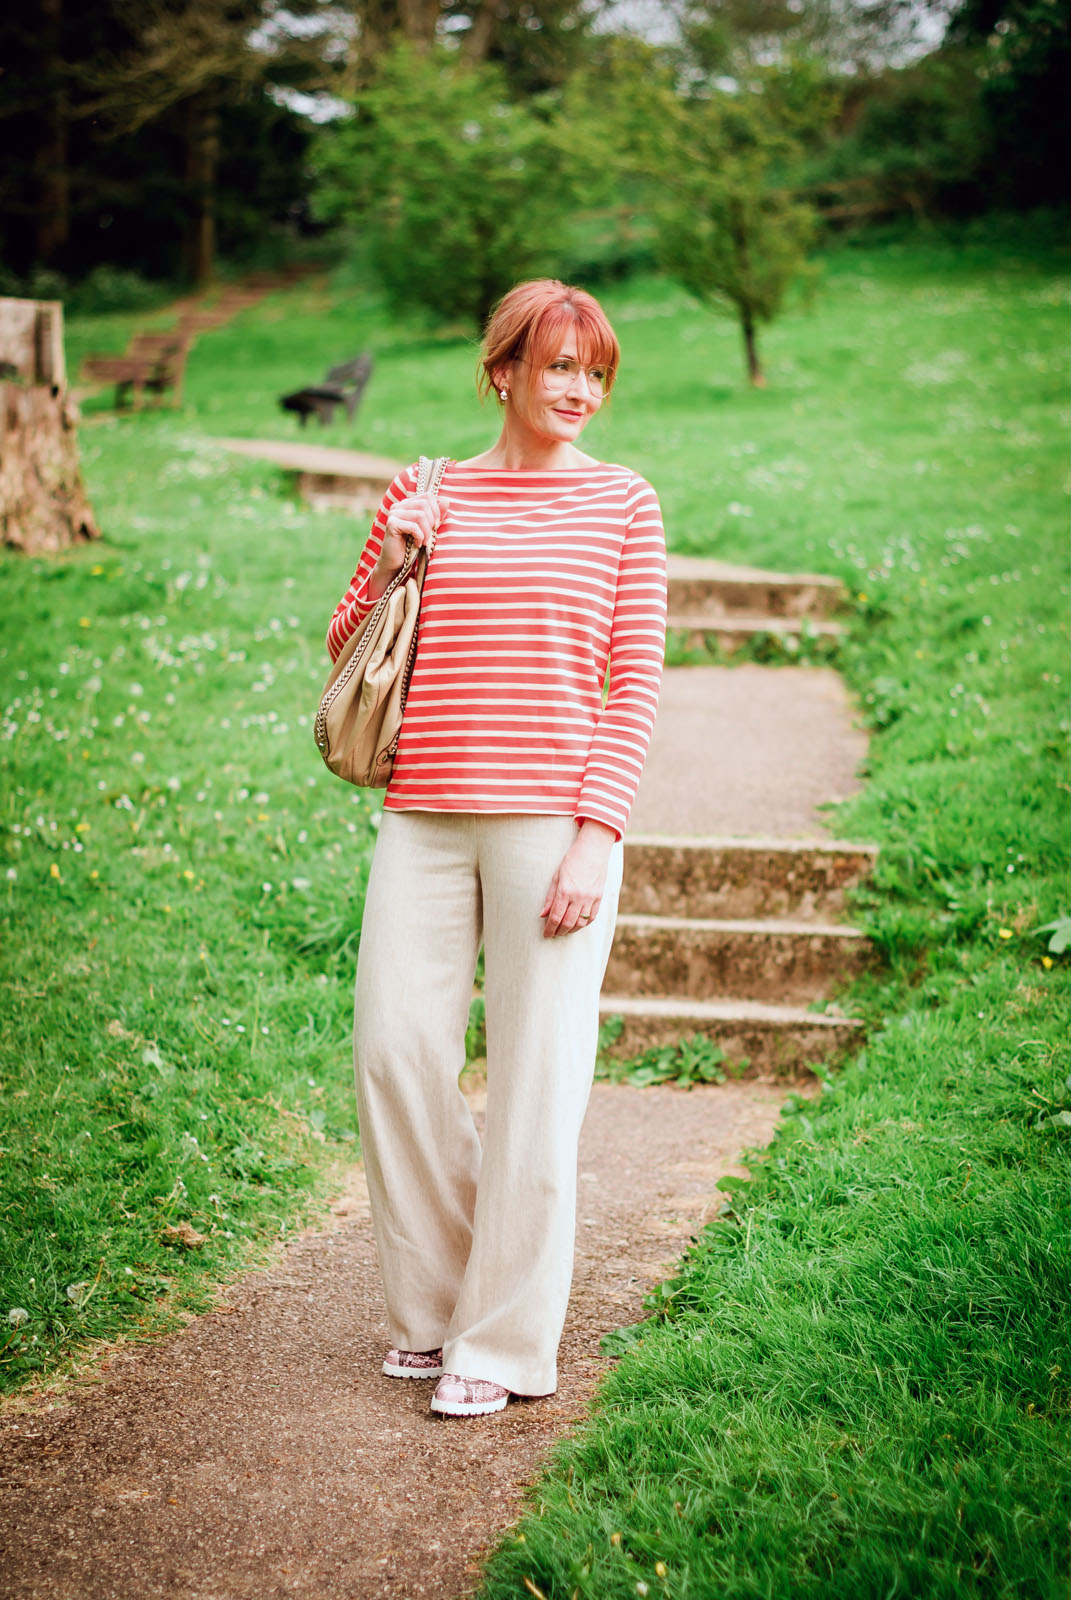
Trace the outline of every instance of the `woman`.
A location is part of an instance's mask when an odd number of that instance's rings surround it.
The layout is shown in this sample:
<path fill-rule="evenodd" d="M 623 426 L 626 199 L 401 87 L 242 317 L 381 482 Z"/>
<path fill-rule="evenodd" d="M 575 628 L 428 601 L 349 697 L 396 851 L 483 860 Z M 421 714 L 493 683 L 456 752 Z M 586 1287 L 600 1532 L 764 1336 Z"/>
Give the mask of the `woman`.
<path fill-rule="evenodd" d="M 402 565 L 407 535 L 433 547 L 422 599 L 419 648 L 368 886 L 356 984 L 355 1055 L 360 1129 L 392 1340 L 383 1368 L 389 1376 L 438 1378 L 431 1409 L 451 1417 L 498 1412 L 511 1397 L 551 1394 L 572 1273 L 578 1139 L 593 1076 L 600 988 L 613 933 L 622 864 L 621 840 L 652 730 L 664 647 L 665 545 L 657 497 L 642 477 L 581 452 L 576 442 L 611 390 L 619 361 L 618 342 L 597 300 L 554 280 L 521 283 L 502 299 L 486 327 L 479 389 L 495 393 L 504 417 L 498 443 L 473 459 L 448 465 L 439 495 L 415 495 L 415 466 L 398 475 L 382 502 L 352 583 L 333 615 L 327 645 L 334 658 Z M 458 1082 L 476 962 L 481 942 L 485 953 L 487 1104 L 483 1149 Z"/>

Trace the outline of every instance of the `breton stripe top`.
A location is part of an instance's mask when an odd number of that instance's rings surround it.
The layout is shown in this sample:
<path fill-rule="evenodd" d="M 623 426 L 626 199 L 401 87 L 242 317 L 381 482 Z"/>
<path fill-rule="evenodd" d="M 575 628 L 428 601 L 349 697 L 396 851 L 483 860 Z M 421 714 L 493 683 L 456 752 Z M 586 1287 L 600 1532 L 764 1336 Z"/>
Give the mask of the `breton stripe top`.
<path fill-rule="evenodd" d="M 384 804 L 390 810 L 566 814 L 597 820 L 623 833 L 636 792 L 653 725 L 664 652 L 666 589 L 664 532 L 657 495 L 644 479 L 623 466 L 602 463 L 558 471 L 508 470 L 449 463 L 442 481 L 443 516 L 427 571 L 421 606 L 418 650 L 396 757 Z M 417 468 L 414 464 L 395 477 L 380 506 L 352 581 L 332 617 L 326 641 L 333 660 L 373 607 L 366 585 L 381 548 L 387 514 L 397 501 L 415 491 Z"/>

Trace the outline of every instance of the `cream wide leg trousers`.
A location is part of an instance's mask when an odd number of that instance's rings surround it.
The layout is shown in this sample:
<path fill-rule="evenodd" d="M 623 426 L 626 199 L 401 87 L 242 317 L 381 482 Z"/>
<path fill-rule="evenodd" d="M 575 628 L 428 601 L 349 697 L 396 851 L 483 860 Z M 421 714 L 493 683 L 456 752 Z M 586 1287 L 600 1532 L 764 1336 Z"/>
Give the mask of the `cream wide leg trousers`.
<path fill-rule="evenodd" d="M 360 1132 L 391 1337 L 400 1348 L 423 1351 L 443 1346 L 445 1371 L 496 1382 L 525 1396 L 552 1393 L 573 1268 L 578 1140 L 593 1077 L 598 1025 L 598 997 L 610 949 L 622 872 L 622 846 L 614 845 L 601 909 L 588 928 L 547 940 L 539 913 L 554 873 L 577 834 L 570 817 L 385 811 L 370 873 L 358 959 L 354 1040 Z M 487 1100 L 483 1148 L 458 1083 L 476 963 L 481 941 L 485 949 Z"/>

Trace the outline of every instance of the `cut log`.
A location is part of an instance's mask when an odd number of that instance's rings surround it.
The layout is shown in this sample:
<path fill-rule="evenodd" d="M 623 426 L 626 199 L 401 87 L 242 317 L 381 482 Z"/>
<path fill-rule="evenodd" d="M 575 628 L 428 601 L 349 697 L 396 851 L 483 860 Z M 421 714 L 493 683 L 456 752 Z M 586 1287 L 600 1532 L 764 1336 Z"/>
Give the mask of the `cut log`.
<path fill-rule="evenodd" d="M 28 553 L 53 552 L 99 536 L 82 481 L 78 456 L 75 407 L 63 391 L 42 385 L 25 386 L 3 381 L 0 386 L 0 537 L 5 545 Z"/>
<path fill-rule="evenodd" d="M 81 478 L 76 431 L 77 411 L 66 390 L 61 304 L 5 298 L 0 299 L 0 542 L 27 553 L 54 552 L 99 536 Z"/>

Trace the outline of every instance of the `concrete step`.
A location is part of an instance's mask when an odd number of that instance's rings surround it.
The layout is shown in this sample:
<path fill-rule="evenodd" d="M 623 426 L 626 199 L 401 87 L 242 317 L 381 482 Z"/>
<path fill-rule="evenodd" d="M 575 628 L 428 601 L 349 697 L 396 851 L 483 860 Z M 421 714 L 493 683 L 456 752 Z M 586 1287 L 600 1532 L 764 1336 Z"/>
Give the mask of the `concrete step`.
<path fill-rule="evenodd" d="M 298 491 L 301 497 L 316 510 L 341 509 L 357 514 L 375 513 L 392 479 L 374 475 L 361 476 L 302 471 L 298 477 Z"/>
<path fill-rule="evenodd" d="M 792 618 L 831 616 L 845 598 L 845 590 L 839 580 L 825 575 L 782 573 L 701 558 L 670 554 L 668 561 L 669 610 L 675 617 L 707 620 L 735 615 Z"/>
<path fill-rule="evenodd" d="M 710 650 L 715 648 L 724 655 L 730 656 L 759 635 L 773 635 L 783 641 L 816 636 L 837 644 L 845 632 L 844 625 L 821 618 L 772 616 L 763 614 L 742 615 L 738 614 L 704 618 L 680 614 L 671 609 L 667 622 L 667 629 L 677 647 L 685 649 Z"/>
<path fill-rule="evenodd" d="M 642 833 L 625 836 L 625 873 L 620 902 L 621 915 L 676 917 L 749 919 L 779 917 L 806 923 L 832 923 L 843 913 L 845 891 L 863 881 L 873 869 L 878 849 L 872 845 L 840 841 L 718 837 L 679 837 Z"/>
<path fill-rule="evenodd" d="M 347 450 L 295 440 L 249 440 L 218 438 L 213 442 L 221 447 L 259 459 L 267 460 L 298 474 L 297 486 L 300 494 L 316 508 L 339 508 L 362 514 L 376 510 L 387 488 L 403 464 L 364 452 Z"/>
<path fill-rule="evenodd" d="M 731 1066 L 748 1059 L 748 1076 L 769 1075 L 795 1078 L 820 1061 L 833 1061 L 862 1042 L 861 1024 L 854 1019 L 752 1000 L 699 1000 L 676 997 L 658 999 L 604 994 L 599 1004 L 602 1018 L 621 1017 L 624 1027 L 608 1053 L 623 1060 L 634 1057 L 653 1047 L 671 1046 L 698 1033 L 713 1039 L 725 1052 Z"/>
<path fill-rule="evenodd" d="M 760 921 L 625 915 L 619 917 L 604 984 L 616 994 L 631 997 L 677 995 L 701 1000 L 736 994 L 755 1000 L 801 1005 L 820 999 L 832 985 L 858 976 L 874 959 L 871 945 L 861 930 L 841 925 L 810 924 L 782 919 Z"/>

